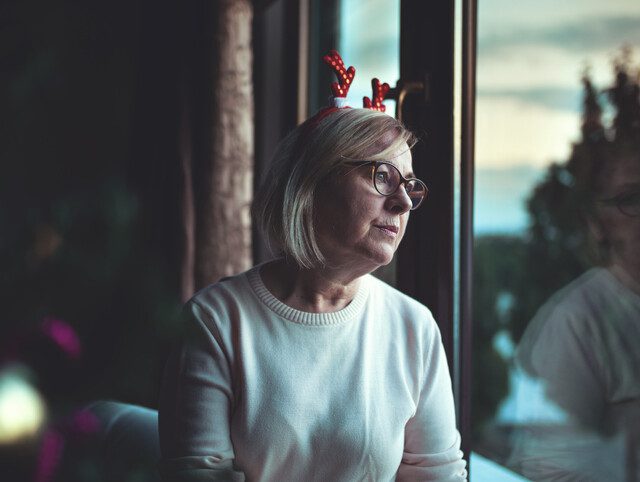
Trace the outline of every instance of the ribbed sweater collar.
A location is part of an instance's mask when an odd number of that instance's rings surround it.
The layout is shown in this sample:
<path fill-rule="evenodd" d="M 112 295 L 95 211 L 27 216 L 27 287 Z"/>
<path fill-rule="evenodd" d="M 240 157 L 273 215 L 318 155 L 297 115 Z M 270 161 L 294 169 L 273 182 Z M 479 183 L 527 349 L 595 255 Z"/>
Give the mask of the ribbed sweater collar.
<path fill-rule="evenodd" d="M 262 265 L 258 265 L 246 272 L 248 282 L 259 299 L 263 303 L 276 314 L 291 322 L 304 325 L 315 326 L 337 325 L 345 322 L 358 316 L 363 310 L 369 291 L 369 275 L 364 276 L 354 298 L 345 308 L 334 312 L 318 313 L 306 312 L 295 309 L 285 304 L 276 298 L 265 286 L 260 275 L 260 269 Z"/>

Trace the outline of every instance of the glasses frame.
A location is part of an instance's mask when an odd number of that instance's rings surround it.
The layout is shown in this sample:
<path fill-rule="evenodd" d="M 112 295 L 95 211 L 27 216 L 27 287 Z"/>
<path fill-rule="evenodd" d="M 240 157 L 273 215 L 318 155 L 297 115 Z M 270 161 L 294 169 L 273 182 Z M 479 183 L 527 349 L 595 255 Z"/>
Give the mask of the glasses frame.
<path fill-rule="evenodd" d="M 619 212 L 628 217 L 634 217 L 632 218 L 640 217 L 640 213 L 636 213 L 625 211 L 626 208 L 623 207 L 623 201 L 632 196 L 636 196 L 640 195 L 640 191 L 635 191 L 619 194 L 610 198 L 596 200 L 601 204 L 607 206 L 615 206 Z"/>
<path fill-rule="evenodd" d="M 420 184 L 424 187 L 425 194 L 417 205 L 410 207 L 411 211 L 415 210 L 422 205 L 423 201 L 427 197 L 429 190 L 425 183 L 419 179 L 415 178 L 405 178 L 397 167 L 389 162 L 369 160 L 356 160 L 352 161 L 346 161 L 344 164 L 359 167 L 368 165 L 372 166 L 371 177 L 372 183 L 376 191 L 381 195 L 386 197 L 394 195 L 403 184 L 406 191 L 407 182 L 414 181 Z M 396 170 L 400 178 L 398 185 L 393 192 L 387 194 L 380 192 L 375 181 L 375 175 L 378 169 L 382 165 L 387 165 Z M 407 194 L 410 198 L 408 191 Z"/>

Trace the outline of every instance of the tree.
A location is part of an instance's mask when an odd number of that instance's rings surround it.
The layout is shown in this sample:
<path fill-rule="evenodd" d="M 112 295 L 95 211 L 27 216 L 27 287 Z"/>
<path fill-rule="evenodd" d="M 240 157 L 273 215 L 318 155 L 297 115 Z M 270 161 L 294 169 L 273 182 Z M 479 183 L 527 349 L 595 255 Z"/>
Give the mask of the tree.
<path fill-rule="evenodd" d="M 640 106 L 638 69 L 631 65 L 629 49 L 623 49 L 613 66 L 614 82 L 610 87 L 600 90 L 594 85 L 587 70 L 582 77 L 583 95 L 580 139 L 573 146 L 567 161 L 551 164 L 542 179 L 532 190 L 527 202 L 529 226 L 524 236 L 493 236 L 477 238 L 474 249 L 474 434 L 478 435 L 487 428 L 500 402 L 508 393 L 508 357 L 501 357 L 494 346 L 495 336 L 505 329 L 510 333 L 512 341 L 517 344 L 531 319 L 549 297 L 596 263 L 606 262 L 604 255 L 590 235 L 588 220 L 593 204 L 593 194 L 599 181 L 605 157 L 626 148 L 629 142 L 640 140 Z M 484 448 L 490 445 L 488 432 L 483 432 L 482 437 Z M 488 450 L 500 451 L 504 441 Z"/>
<path fill-rule="evenodd" d="M 510 325 L 514 341 L 518 341 L 531 318 L 549 296 L 595 264 L 606 262 L 606 253 L 599 249 L 589 230 L 589 218 L 594 205 L 594 197 L 606 157 L 623 149 L 630 140 L 640 138 L 640 103 L 638 78 L 630 61 L 630 53 L 624 48 L 613 66 L 615 79 L 614 85 L 599 92 L 593 84 L 588 71 L 582 78 L 584 94 L 580 140 L 573 145 L 569 159 L 563 163 L 554 163 L 550 165 L 543 180 L 535 186 L 527 202 L 530 224 L 527 235 L 527 254 L 522 272 L 526 274 L 527 282 L 518 284 L 517 301 L 511 314 Z M 611 110 L 614 114 L 608 123 L 603 123 L 603 111 Z"/>

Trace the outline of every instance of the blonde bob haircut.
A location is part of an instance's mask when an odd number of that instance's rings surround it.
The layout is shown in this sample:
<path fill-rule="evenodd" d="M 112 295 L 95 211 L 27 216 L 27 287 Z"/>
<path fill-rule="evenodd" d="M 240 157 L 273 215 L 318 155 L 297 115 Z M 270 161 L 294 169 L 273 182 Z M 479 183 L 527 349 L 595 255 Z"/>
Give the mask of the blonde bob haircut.
<path fill-rule="evenodd" d="M 318 116 L 312 117 L 289 133 L 279 144 L 266 174 L 255 197 L 252 209 L 253 218 L 265 238 L 266 243 L 271 252 L 292 259 L 299 267 L 308 269 L 325 265 L 325 259 L 316 241 L 314 219 L 314 204 L 318 185 L 330 173 L 338 169 L 349 160 L 357 159 L 378 160 L 388 159 L 404 146 L 412 147 L 417 139 L 398 120 L 383 113 L 368 109 L 339 109 L 318 120 Z"/>

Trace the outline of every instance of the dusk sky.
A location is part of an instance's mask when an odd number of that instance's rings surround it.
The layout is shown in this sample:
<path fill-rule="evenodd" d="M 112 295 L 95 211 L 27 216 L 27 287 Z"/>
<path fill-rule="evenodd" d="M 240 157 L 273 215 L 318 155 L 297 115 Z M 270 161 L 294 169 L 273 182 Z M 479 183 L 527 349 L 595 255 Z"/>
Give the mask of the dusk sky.
<path fill-rule="evenodd" d="M 567 159 L 573 142 L 579 139 L 580 115 L 582 96 L 580 76 L 588 68 L 597 87 L 609 86 L 612 79 L 612 60 L 618 55 L 623 44 L 630 46 L 637 51 L 640 47 L 640 2 L 633 0 L 615 0 L 607 3 L 590 0 L 570 0 L 561 2 L 544 0 L 513 3 L 506 0 L 480 0 L 479 5 L 476 140 L 476 174 L 475 227 L 478 234 L 497 232 L 519 233 L 526 227 L 527 219 L 524 204 L 534 184 L 551 162 L 561 162 Z"/>
<path fill-rule="evenodd" d="M 505 0 L 480 0 L 479 5 L 477 128 L 476 162 L 482 167 L 526 164 L 540 167 L 547 165 L 550 161 L 567 159 L 571 141 L 577 138 L 579 131 L 579 113 L 581 98 L 580 75 L 589 64 L 597 85 L 604 85 L 611 80 L 611 60 L 623 44 L 640 47 L 640 2 L 633 0 L 602 2 L 585 0 L 518 2 L 517 10 L 512 2 Z"/>

